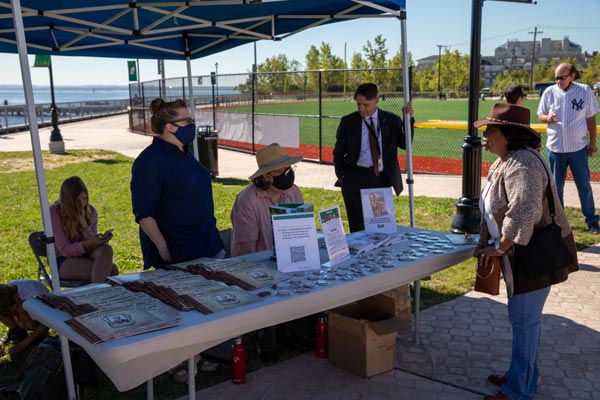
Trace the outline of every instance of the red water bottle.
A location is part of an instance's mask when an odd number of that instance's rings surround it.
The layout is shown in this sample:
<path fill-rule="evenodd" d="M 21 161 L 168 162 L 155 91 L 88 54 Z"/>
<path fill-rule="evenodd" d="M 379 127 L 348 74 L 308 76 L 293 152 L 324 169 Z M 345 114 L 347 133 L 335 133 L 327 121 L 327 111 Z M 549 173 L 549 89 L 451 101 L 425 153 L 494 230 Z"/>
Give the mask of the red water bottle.
<path fill-rule="evenodd" d="M 319 317 L 318 325 L 317 330 L 317 343 L 316 356 L 319 358 L 327 358 L 327 328 L 326 324 L 325 317 Z"/>
<path fill-rule="evenodd" d="M 231 349 L 232 371 L 232 382 L 235 384 L 244 384 L 246 381 L 245 353 L 245 348 L 242 342 L 242 337 L 235 338 L 235 342 Z"/>

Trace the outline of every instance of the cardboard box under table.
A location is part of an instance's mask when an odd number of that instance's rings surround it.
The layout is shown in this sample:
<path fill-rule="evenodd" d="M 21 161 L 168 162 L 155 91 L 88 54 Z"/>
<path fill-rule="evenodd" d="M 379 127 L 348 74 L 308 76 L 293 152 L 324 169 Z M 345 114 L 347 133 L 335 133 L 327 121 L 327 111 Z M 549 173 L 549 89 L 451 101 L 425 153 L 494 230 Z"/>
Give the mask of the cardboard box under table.
<path fill-rule="evenodd" d="M 396 351 L 397 325 L 394 299 L 383 295 L 377 295 L 330 310 L 328 316 L 329 360 L 335 365 L 365 378 L 395 369 L 396 363 Z"/>

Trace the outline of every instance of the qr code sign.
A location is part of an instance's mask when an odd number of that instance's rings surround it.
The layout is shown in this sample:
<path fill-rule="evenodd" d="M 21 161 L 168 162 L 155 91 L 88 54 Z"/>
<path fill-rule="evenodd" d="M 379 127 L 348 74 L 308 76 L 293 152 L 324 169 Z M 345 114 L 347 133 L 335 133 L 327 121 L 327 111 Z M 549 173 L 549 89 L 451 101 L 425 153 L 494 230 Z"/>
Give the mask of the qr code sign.
<path fill-rule="evenodd" d="M 290 249 L 290 254 L 291 262 L 293 263 L 297 263 L 306 261 L 305 247 L 303 246 L 291 246 Z"/>

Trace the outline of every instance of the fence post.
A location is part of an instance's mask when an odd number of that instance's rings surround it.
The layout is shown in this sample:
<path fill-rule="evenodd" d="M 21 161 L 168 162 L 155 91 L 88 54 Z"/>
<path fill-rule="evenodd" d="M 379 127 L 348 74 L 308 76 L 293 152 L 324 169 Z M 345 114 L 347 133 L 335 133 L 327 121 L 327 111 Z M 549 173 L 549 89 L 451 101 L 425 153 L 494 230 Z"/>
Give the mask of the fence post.
<path fill-rule="evenodd" d="M 251 109 L 251 144 L 252 154 L 255 154 L 255 105 L 257 98 L 257 90 L 256 86 L 257 76 L 256 64 L 253 65 L 252 82 L 252 95 L 251 102 L 252 100 Z"/>
<path fill-rule="evenodd" d="M 323 160 L 322 155 L 322 118 L 323 120 L 322 111 L 322 68 L 318 73 L 318 106 L 319 122 L 318 127 L 319 135 L 319 163 L 322 163 Z"/>

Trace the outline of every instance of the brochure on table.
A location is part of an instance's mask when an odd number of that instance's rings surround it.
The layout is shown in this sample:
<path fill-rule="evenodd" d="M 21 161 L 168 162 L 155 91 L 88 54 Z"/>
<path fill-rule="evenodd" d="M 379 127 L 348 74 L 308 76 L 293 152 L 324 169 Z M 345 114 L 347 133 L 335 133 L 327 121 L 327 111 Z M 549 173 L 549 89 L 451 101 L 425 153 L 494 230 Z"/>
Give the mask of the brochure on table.
<path fill-rule="evenodd" d="M 394 208 L 392 190 L 389 186 L 388 188 L 383 188 L 361 189 L 361 198 L 365 229 L 366 232 L 397 233 L 397 227 Z"/>
<path fill-rule="evenodd" d="M 314 212 L 314 205 L 309 203 L 297 202 L 280 202 L 273 206 L 269 206 L 270 215 L 280 214 L 303 213 L 310 212 Z M 273 235 L 273 256 L 276 257 L 276 243 Z"/>
<path fill-rule="evenodd" d="M 316 226 L 313 212 L 305 213 L 279 214 L 272 215 L 274 242 L 277 251 L 277 264 L 278 270 L 285 273 L 290 272 L 312 270 L 320 269 L 320 262 L 318 245 L 316 233 Z"/>
<path fill-rule="evenodd" d="M 343 228 L 339 208 L 337 205 L 320 211 L 318 214 L 322 229 L 329 258 L 330 265 L 334 266 L 339 264 L 350 258 L 350 253 L 347 240 Z"/>

